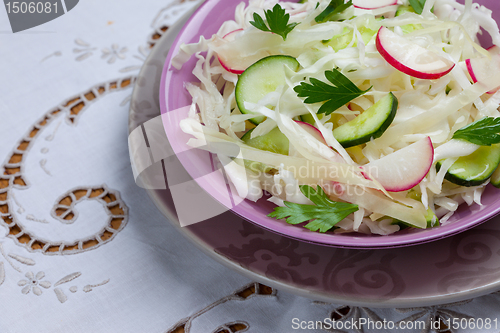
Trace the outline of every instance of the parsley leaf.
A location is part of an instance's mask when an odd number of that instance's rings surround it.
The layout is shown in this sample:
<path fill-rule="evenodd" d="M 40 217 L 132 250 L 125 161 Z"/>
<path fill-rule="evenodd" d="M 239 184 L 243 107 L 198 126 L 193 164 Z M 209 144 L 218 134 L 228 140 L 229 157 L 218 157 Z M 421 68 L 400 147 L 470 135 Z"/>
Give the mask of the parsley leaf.
<path fill-rule="evenodd" d="M 486 146 L 491 146 L 489 145 L 500 143 L 500 118 L 485 117 L 470 124 L 456 131 L 453 136 L 453 139 L 460 139 L 465 140 L 477 145 Z"/>
<path fill-rule="evenodd" d="M 253 14 L 254 21 L 250 21 L 250 25 L 251 24 L 258 29 L 263 31 L 270 32 L 280 35 L 285 41 L 287 36 L 293 29 L 298 23 L 294 23 L 288 24 L 290 16 L 289 14 L 285 14 L 285 10 L 277 3 L 273 8 L 273 10 L 265 10 L 265 14 L 268 25 L 268 27 L 265 23 L 262 17 L 256 13 Z"/>
<path fill-rule="evenodd" d="M 297 204 L 285 201 L 286 207 L 276 207 L 274 211 L 267 216 L 279 219 L 286 218 L 286 222 L 290 224 L 299 224 L 307 221 L 311 221 L 304 227 L 312 231 L 326 232 L 332 228 L 339 222 L 352 213 L 358 210 L 358 206 L 354 204 L 331 201 L 320 186 L 317 186 L 317 191 L 313 188 L 307 185 L 299 186 L 302 193 L 316 205 Z"/>
<path fill-rule="evenodd" d="M 320 108 L 317 113 L 324 113 L 328 115 L 343 105 L 360 96 L 370 90 L 370 88 L 364 91 L 360 90 L 357 86 L 339 71 L 336 68 L 331 71 L 325 71 L 325 78 L 335 86 L 333 86 L 314 78 L 310 78 L 309 80 L 311 84 L 303 82 L 299 85 L 294 87 L 294 91 L 297 93 L 299 97 L 307 97 L 303 102 L 309 104 L 327 101 Z"/>
<path fill-rule="evenodd" d="M 352 5 L 352 0 L 350 0 L 346 3 L 344 3 L 344 0 L 331 0 L 331 1 L 324 11 L 319 14 L 315 19 L 316 22 L 319 23 L 327 21 L 329 17 L 342 12 L 348 8 Z"/>
<path fill-rule="evenodd" d="M 418 14 L 422 14 L 422 13 L 426 0 L 409 0 L 409 2 L 411 6 L 415 11 Z"/>

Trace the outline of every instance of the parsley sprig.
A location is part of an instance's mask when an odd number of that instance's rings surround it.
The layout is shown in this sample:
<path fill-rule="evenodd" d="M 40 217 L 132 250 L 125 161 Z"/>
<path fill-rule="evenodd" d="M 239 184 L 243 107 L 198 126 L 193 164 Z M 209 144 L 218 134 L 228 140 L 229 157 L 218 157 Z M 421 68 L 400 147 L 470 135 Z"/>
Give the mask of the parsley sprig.
<path fill-rule="evenodd" d="M 292 23 L 288 24 L 290 15 L 284 12 L 286 11 L 277 3 L 272 10 L 265 10 L 265 15 L 268 25 L 268 27 L 264 20 L 261 16 L 256 13 L 253 14 L 254 21 L 249 21 L 253 26 L 263 31 L 270 32 L 280 35 L 286 41 L 287 34 L 291 32 L 298 23 Z"/>
<path fill-rule="evenodd" d="M 500 143 L 500 118 L 485 117 L 474 122 L 456 131 L 453 136 L 453 139 L 460 139 L 468 141 L 474 144 L 484 146 L 488 146 Z"/>
<path fill-rule="evenodd" d="M 350 0 L 346 3 L 344 3 L 344 0 L 332 0 L 329 4 L 315 19 L 316 22 L 319 23 L 327 21 L 330 17 L 334 15 L 342 12 L 348 8 L 352 5 L 352 0 Z"/>
<path fill-rule="evenodd" d="M 360 90 L 357 86 L 339 71 L 336 68 L 331 71 L 325 71 L 325 76 L 329 82 L 333 84 L 333 86 L 314 78 L 309 79 L 310 83 L 303 82 L 299 85 L 294 87 L 294 91 L 298 94 L 299 97 L 306 97 L 304 103 L 310 104 L 327 101 L 320 108 L 317 113 L 324 113 L 328 115 L 343 105 L 360 96 L 370 90 L 371 87 L 364 91 Z"/>
<path fill-rule="evenodd" d="M 423 9 L 425 5 L 426 0 L 409 0 L 409 2 L 411 6 L 417 14 L 422 14 Z"/>
<path fill-rule="evenodd" d="M 286 207 L 276 207 L 274 211 L 267 216 L 279 219 L 286 218 L 286 222 L 290 224 L 299 224 L 307 221 L 311 221 L 304 227 L 312 231 L 326 232 L 332 228 L 339 222 L 352 213 L 358 210 L 358 206 L 354 204 L 331 201 L 320 186 L 317 186 L 317 191 L 313 188 L 307 185 L 298 186 L 301 191 L 308 199 L 312 201 L 315 205 L 298 204 L 285 201 Z"/>

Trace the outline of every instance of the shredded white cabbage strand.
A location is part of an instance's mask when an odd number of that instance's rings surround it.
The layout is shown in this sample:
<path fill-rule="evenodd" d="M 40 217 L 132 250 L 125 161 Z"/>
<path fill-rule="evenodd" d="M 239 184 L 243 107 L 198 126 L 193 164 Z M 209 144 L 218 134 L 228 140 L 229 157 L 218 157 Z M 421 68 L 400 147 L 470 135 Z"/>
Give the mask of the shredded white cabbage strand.
<path fill-rule="evenodd" d="M 485 116 L 499 117 L 500 92 L 492 93 L 500 84 L 500 72 L 479 83 L 473 83 L 467 71 L 465 59 L 491 57 L 489 52 L 480 46 L 476 37 L 481 28 L 489 34 L 494 44 L 500 46 L 500 33 L 489 9 L 466 0 L 464 5 L 452 0 L 427 0 L 421 16 L 411 11 L 396 16 L 399 5 L 409 6 L 408 0 L 399 0 L 397 5 L 370 10 L 351 7 L 337 15 L 337 20 L 318 23 L 314 20 L 330 2 L 326 0 L 309 0 L 304 3 L 278 2 L 290 15 L 290 22 L 299 23 L 284 40 L 281 36 L 259 30 L 250 24 L 255 12 L 264 18 L 264 11 L 274 8 L 276 0 L 251 0 L 247 6 L 243 2 L 237 6 L 234 19 L 224 22 L 217 33 L 209 39 L 201 37 L 197 43 L 183 45 L 171 63 L 179 70 L 192 55 L 197 59 L 193 72 L 198 81 L 184 83 L 192 98 L 190 117 L 181 121 L 181 129 L 194 137 L 187 144 L 218 154 L 234 187 L 240 196 L 253 201 L 261 199 L 264 190 L 273 195 L 268 200 L 280 206 L 286 201 L 303 204 L 313 204 L 299 191 L 299 185 L 323 186 L 332 200 L 358 204 L 359 210 L 337 224 L 335 233 L 356 232 L 387 235 L 400 230 L 396 220 L 418 228 L 427 228 L 429 212 L 435 215 L 430 223 L 447 224 L 461 203 L 481 205 L 481 196 L 487 183 L 472 187 L 459 186 L 445 180 L 446 172 L 459 157 L 470 155 L 480 147 L 474 144 L 452 138 L 455 131 Z M 369 179 L 362 172 L 362 166 L 408 146 L 424 137 L 430 137 L 434 150 L 434 160 L 428 174 L 414 188 L 401 192 L 388 192 L 375 180 Z M 301 66 L 297 73 L 286 67 L 286 83 L 257 102 L 244 105 L 255 114 L 241 114 L 235 100 L 235 88 L 239 75 L 229 71 L 220 63 L 225 59 L 237 59 L 241 65 L 247 67 L 263 57 L 281 54 L 295 57 Z M 394 68 L 379 53 L 375 45 L 376 33 L 382 25 L 417 44 L 453 62 L 455 66 L 449 74 L 434 80 L 416 79 Z M 334 68 L 340 71 L 363 91 L 371 87 L 370 91 L 327 116 L 318 117 L 317 112 L 322 103 L 305 104 L 292 89 L 309 77 L 325 81 L 325 72 Z M 381 137 L 348 149 L 342 147 L 332 133 L 332 129 L 354 119 L 390 91 L 398 98 L 399 106 L 393 122 Z M 277 127 L 289 140 L 289 156 L 257 149 L 247 145 L 239 138 L 253 126 L 252 138 L 265 135 Z M 324 140 L 320 140 L 295 122 L 305 115 L 312 117 Z M 259 174 L 246 168 L 244 160 L 255 161 L 267 166 L 267 170 Z M 248 122 L 257 114 L 268 118 L 256 126 Z M 234 38 L 223 38 L 233 32 Z M 435 168 L 440 160 L 440 169 Z"/>

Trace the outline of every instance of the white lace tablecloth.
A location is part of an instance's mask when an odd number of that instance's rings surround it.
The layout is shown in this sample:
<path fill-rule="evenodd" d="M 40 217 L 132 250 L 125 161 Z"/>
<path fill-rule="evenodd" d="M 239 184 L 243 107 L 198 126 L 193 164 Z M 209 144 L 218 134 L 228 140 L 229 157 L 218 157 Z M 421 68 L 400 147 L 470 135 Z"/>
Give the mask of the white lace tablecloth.
<path fill-rule="evenodd" d="M 129 100 L 138 72 L 152 45 L 194 2 L 173 0 L 157 1 L 82 0 L 73 10 L 53 21 L 20 33 L 11 34 L 5 11 L 0 10 L 0 156 L 4 161 L 0 178 L 0 309 L 0 332 L 201 332 L 293 332 L 298 321 L 314 321 L 332 318 L 347 321 L 357 317 L 391 321 L 460 318 L 488 318 L 500 321 L 500 294 L 494 294 L 461 303 L 412 309 L 369 309 L 340 304 L 318 303 L 258 284 L 220 265 L 199 251 L 165 220 L 144 191 L 134 183 L 127 146 Z M 422 331 L 439 332 L 500 332 L 500 328 L 473 330 L 438 329 L 428 326 Z M 337 332 L 367 332 L 374 331 L 355 327 Z M 307 328 L 301 331 L 322 332 L 326 330 Z"/>

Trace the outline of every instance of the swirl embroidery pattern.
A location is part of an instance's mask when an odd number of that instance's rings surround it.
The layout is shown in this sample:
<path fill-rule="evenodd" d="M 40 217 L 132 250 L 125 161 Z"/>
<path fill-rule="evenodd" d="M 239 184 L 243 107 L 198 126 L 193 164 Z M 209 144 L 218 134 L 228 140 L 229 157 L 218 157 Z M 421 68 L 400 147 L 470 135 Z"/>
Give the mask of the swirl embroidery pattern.
<path fill-rule="evenodd" d="M 218 300 L 198 311 L 194 314 L 177 322 L 173 327 L 166 331 L 166 333 L 189 333 L 193 320 L 208 312 L 218 306 L 227 302 L 234 301 L 245 301 L 257 297 L 276 297 L 276 290 L 265 285 L 253 282 L 249 284 L 229 295 Z M 250 327 L 248 323 L 241 321 L 234 321 L 234 322 L 223 324 L 213 331 L 213 333 L 231 333 L 247 331 Z"/>
<path fill-rule="evenodd" d="M 84 201 L 94 201 L 100 203 L 108 217 L 101 229 L 90 236 L 84 238 L 58 241 L 48 241 L 28 229 L 30 222 L 49 224 L 48 220 L 36 218 L 33 214 L 22 215 L 27 211 L 17 199 L 14 190 L 25 190 L 31 187 L 25 171 L 27 156 L 34 143 L 51 124 L 57 121 L 51 132 L 44 136 L 45 141 L 52 141 L 64 119 L 68 126 L 76 126 L 79 118 L 88 107 L 110 92 L 119 91 L 132 87 L 138 79 L 135 75 L 98 84 L 83 92 L 66 100 L 43 115 L 18 142 L 14 149 L 0 166 L 0 224 L 7 228 L 5 237 L 13 239 L 15 243 L 30 252 L 36 252 L 46 255 L 57 255 L 74 254 L 92 250 L 110 241 L 126 226 L 128 219 L 128 208 L 117 190 L 110 189 L 104 184 L 96 186 L 77 187 L 69 190 L 58 198 L 50 211 L 51 217 L 63 224 L 71 224 L 77 221 L 78 217 L 77 205 Z M 6 280 L 6 275 L 20 275 L 17 279 L 22 294 L 43 295 L 43 289 L 53 290 L 59 302 L 64 303 L 68 300 L 68 293 L 72 294 L 80 291 L 87 293 L 110 282 L 109 278 L 96 283 L 78 286 L 68 282 L 78 279 L 83 274 L 77 271 L 66 275 L 54 283 L 54 277 L 48 272 L 47 279 L 44 271 L 32 269 L 37 263 L 31 258 L 4 251 L 2 240 L 0 244 L 0 287 Z M 73 51 L 80 54 L 75 60 L 82 61 L 93 55 L 99 49 L 80 39 L 75 39 L 77 47 Z M 147 43 L 150 49 L 169 27 L 156 17 L 154 31 L 148 36 Z M 111 51 L 104 47 L 102 57 L 111 63 L 119 58 L 124 59 L 127 47 L 119 48 L 112 44 Z M 47 158 L 42 158 L 38 164 L 48 177 L 56 176 L 47 166 Z M 140 46 L 140 57 L 135 56 L 143 63 L 149 52 Z M 56 51 L 41 60 L 43 62 L 53 56 L 62 56 L 62 51 Z M 172 11 L 184 0 L 171 3 Z M 140 69 L 140 66 L 129 66 L 128 71 Z M 50 151 L 44 146 L 40 152 L 45 155 Z M 124 106 L 130 99 L 129 95 L 119 106 Z M 170 8 L 162 8 L 159 13 L 170 10 Z M 21 214 L 28 222 L 21 222 Z"/>
<path fill-rule="evenodd" d="M 58 118 L 64 117 L 68 125 L 76 125 L 79 117 L 89 105 L 104 96 L 109 92 L 122 90 L 131 87 L 136 80 L 134 76 L 97 85 L 87 91 L 72 98 L 46 113 L 35 123 L 21 140 L 2 166 L 0 178 L 0 223 L 8 228 L 7 237 L 13 239 L 17 245 L 24 247 L 30 252 L 40 252 L 47 255 L 58 255 L 78 253 L 94 249 L 114 238 L 116 234 L 124 228 L 128 219 L 128 208 L 121 198 L 118 191 L 108 189 L 105 184 L 95 187 L 79 187 L 69 191 L 58 199 L 51 211 L 51 216 L 62 223 L 69 224 L 75 222 L 79 216 L 75 206 L 84 200 L 93 200 L 100 203 L 109 217 L 102 229 L 92 236 L 69 242 L 52 242 L 39 237 L 31 232 L 21 223 L 16 214 L 15 207 L 17 207 L 17 213 L 22 214 L 25 210 L 16 199 L 13 190 L 26 190 L 31 186 L 24 173 L 24 162 L 35 140 L 40 137 L 45 128 Z M 12 259 L 23 265 L 30 266 L 36 265 L 35 260 L 13 253 L 5 253 L 0 241 L 0 254 L 16 274 L 24 274 L 25 279 L 20 279 L 17 284 L 21 287 L 21 293 L 25 295 L 31 292 L 38 297 L 43 294 L 41 287 L 48 290 L 52 288 L 58 300 L 62 303 L 66 302 L 68 298 L 61 285 L 82 276 L 81 272 L 75 272 L 65 276 L 54 284 L 45 279 L 45 272 L 41 271 L 25 271 L 13 263 Z M 79 289 L 86 293 L 109 282 L 109 278 L 99 283 L 84 285 Z M 6 272 L 4 261 L 0 261 L 0 286 L 5 282 Z M 63 120 L 56 125 L 53 133 L 46 136 L 45 140 L 52 141 L 54 135 Z M 31 215 L 27 215 L 25 219 L 36 222 L 49 223 L 44 220 L 40 220 Z M 79 290 L 78 286 L 72 284 L 67 291 L 75 293 Z M 53 175 L 44 168 L 43 159 L 39 164 L 48 176 Z M 44 147 L 43 154 L 47 153 L 48 149 Z"/>
<path fill-rule="evenodd" d="M 127 207 L 116 191 L 111 191 L 104 186 L 97 188 L 78 188 L 64 195 L 53 210 L 53 216 L 63 223 L 72 223 L 77 217 L 74 205 L 84 199 L 94 199 L 102 203 L 111 219 L 99 234 L 89 239 L 80 239 L 70 245 L 63 242 L 51 242 L 43 239 L 29 232 L 16 217 L 13 207 L 14 198 L 12 189 L 26 189 L 30 186 L 28 181 L 23 174 L 25 156 L 29 151 L 31 145 L 40 135 L 44 128 L 58 117 L 65 114 L 68 124 L 75 125 L 79 117 L 88 106 L 109 92 L 122 90 L 132 85 L 136 81 L 135 77 L 120 79 L 95 86 L 86 92 L 72 98 L 46 113 L 28 132 L 20 141 L 2 168 L 4 172 L 0 177 L 0 223 L 8 228 L 8 237 L 14 239 L 18 245 L 23 246 L 31 252 L 41 252 L 45 254 L 67 254 L 76 253 L 96 248 L 102 244 L 112 239 L 127 223 Z"/>

